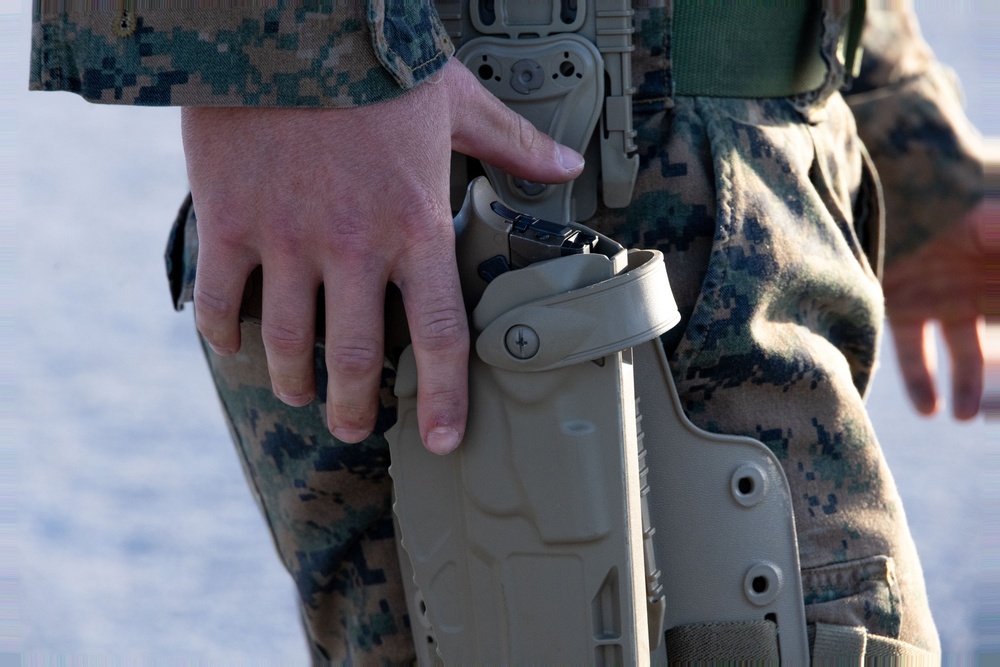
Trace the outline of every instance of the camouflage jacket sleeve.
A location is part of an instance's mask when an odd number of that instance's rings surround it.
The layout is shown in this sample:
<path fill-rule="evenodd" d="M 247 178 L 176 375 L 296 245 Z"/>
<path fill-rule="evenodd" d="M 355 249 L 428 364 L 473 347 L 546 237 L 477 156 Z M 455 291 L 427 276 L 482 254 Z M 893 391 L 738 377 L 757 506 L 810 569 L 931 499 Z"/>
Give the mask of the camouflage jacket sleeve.
<path fill-rule="evenodd" d="M 356 106 L 394 98 L 442 69 L 453 48 L 429 0 L 193 0 L 189 1 L 119 0 L 113 3 L 81 0 L 34 0 L 30 89 L 72 91 L 93 102 L 136 105 L 328 107 Z"/>
<path fill-rule="evenodd" d="M 958 220 L 981 199 L 983 192 L 982 140 L 964 113 L 961 95 L 954 73 L 937 62 L 921 35 L 911 8 L 902 3 L 890 3 L 894 10 L 869 10 L 863 40 L 864 53 L 861 72 L 846 95 L 857 120 L 859 133 L 876 164 L 884 189 L 887 219 L 886 240 L 886 263 L 911 252 Z"/>

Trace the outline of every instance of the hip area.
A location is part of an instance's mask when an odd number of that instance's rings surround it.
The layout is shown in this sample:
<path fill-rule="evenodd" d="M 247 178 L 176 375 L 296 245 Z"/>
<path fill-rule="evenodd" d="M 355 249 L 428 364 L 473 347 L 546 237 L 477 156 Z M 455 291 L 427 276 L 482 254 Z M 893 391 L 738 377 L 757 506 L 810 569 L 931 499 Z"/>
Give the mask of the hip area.
<path fill-rule="evenodd" d="M 682 321 L 662 338 L 685 413 L 697 425 L 712 432 L 748 436 L 763 442 L 778 457 L 789 483 L 800 553 L 807 619 L 817 627 L 863 628 L 867 635 L 905 642 L 934 654 L 939 648 L 925 593 L 922 572 L 894 483 L 863 403 L 875 365 L 884 312 L 881 291 L 863 240 L 865 225 L 876 224 L 879 211 L 871 206 L 870 193 L 877 188 L 875 174 L 866 168 L 850 111 L 838 95 L 804 111 L 786 99 L 753 100 L 678 97 L 671 108 L 636 113 L 640 166 L 635 195 L 628 209 L 601 209 L 590 225 L 625 244 L 662 250 Z"/>

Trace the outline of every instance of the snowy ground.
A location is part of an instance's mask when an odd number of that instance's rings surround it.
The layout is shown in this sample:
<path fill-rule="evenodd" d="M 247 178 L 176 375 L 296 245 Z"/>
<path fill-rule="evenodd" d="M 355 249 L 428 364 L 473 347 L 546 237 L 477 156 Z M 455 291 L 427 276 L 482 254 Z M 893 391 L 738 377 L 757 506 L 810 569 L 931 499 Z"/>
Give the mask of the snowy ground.
<path fill-rule="evenodd" d="M 26 94 L 28 15 L 14 0 L 0 0 L 0 103 L 0 203 L 7 193 L 14 206 L 0 209 L 0 330 L 0 390 L 5 398 L 0 439 L 0 667 L 18 651 L 32 664 L 160 664 L 306 664 L 291 590 L 243 480 L 196 345 L 190 316 L 172 312 L 161 260 L 167 227 L 186 189 L 177 110 L 93 107 L 68 94 Z M 982 421 L 960 426 L 946 418 L 919 419 L 904 402 L 891 351 L 886 348 L 870 407 L 902 492 L 925 567 L 931 599 L 951 663 L 964 665 L 980 649 L 1000 650 L 994 605 L 1000 584 L 986 508 L 997 507 L 1000 460 L 987 449 L 987 425 Z M 987 120 L 977 56 L 996 11 L 969 5 L 945 9 L 921 6 L 929 39 L 943 57 L 962 69 L 975 119 L 990 133 L 1000 134 L 995 118 Z M 2 160 L 13 145 L 12 169 Z"/>

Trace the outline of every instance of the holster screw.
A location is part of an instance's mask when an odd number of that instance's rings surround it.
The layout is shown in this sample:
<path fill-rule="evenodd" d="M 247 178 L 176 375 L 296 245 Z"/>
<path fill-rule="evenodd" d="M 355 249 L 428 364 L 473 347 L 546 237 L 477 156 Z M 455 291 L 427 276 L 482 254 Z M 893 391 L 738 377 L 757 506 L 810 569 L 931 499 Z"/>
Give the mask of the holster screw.
<path fill-rule="evenodd" d="M 537 333 L 531 328 L 525 325 L 515 325 L 508 330 L 505 337 L 505 345 L 509 353 L 516 358 L 521 359 L 529 359 L 537 353 L 539 348 L 539 339 Z"/>

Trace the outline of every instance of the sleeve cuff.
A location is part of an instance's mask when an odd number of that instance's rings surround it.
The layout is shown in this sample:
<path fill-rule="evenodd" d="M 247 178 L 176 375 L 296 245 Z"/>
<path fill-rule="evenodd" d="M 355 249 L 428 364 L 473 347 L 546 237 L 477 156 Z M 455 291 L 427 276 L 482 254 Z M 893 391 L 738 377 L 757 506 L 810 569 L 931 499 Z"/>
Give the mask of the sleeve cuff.
<path fill-rule="evenodd" d="M 262 7 L 258 4 L 233 1 L 232 7 L 166 9 L 145 7 L 145 2 L 129 3 L 136 9 L 99 11 L 69 10 L 76 0 L 35 0 L 30 88 L 34 90 L 59 90 L 77 93 L 91 102 L 148 106 L 354 107 L 392 99 L 432 76 L 443 67 L 454 49 L 428 0 L 300 0 L 281 7 Z"/>
<path fill-rule="evenodd" d="M 858 131 L 876 165 L 883 186 L 886 209 L 886 263 L 911 252 L 964 217 L 982 198 L 984 191 L 982 138 L 966 117 L 953 73 L 943 66 L 933 65 L 922 74 L 891 85 L 848 98 L 858 123 Z"/>

